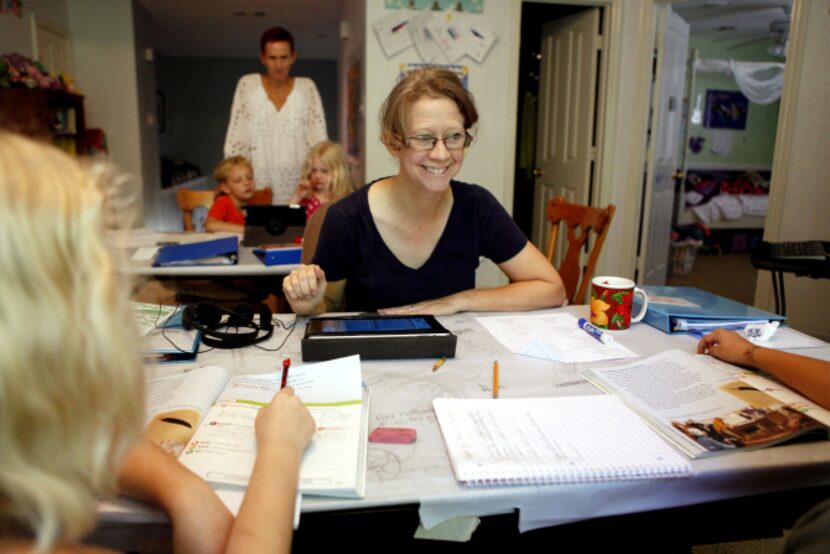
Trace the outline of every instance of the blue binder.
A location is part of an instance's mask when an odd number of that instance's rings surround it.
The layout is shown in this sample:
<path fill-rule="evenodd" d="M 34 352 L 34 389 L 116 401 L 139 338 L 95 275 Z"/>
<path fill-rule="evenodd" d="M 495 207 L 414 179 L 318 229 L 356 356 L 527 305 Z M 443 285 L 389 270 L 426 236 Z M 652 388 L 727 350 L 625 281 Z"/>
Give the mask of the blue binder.
<path fill-rule="evenodd" d="M 775 321 L 784 321 L 785 317 L 730 300 L 702 290 L 690 287 L 644 286 L 649 298 L 649 306 L 643 321 L 665 333 L 686 332 L 707 332 L 719 327 L 734 328 L 738 327 L 743 328 L 749 323 Z M 640 308 L 636 307 L 632 310 L 635 312 Z"/>
<path fill-rule="evenodd" d="M 252 251 L 266 266 L 277 265 L 300 264 L 302 253 L 302 247 L 292 243 L 287 245 L 273 245 L 270 247 L 257 248 Z"/>
<path fill-rule="evenodd" d="M 202 265 L 232 265 L 237 263 L 238 257 L 238 238 L 233 236 L 206 241 L 165 246 L 160 249 L 153 263 L 155 267 Z"/>

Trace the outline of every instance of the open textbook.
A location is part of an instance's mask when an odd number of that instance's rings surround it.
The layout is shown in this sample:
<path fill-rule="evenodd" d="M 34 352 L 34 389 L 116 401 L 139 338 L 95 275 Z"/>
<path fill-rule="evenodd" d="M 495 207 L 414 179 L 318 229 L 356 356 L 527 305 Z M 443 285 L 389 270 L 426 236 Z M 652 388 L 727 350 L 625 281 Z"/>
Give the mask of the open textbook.
<path fill-rule="evenodd" d="M 745 449 L 762 447 L 783 442 L 808 432 L 823 432 L 826 438 L 830 421 L 830 412 L 775 381 L 740 369 L 708 356 L 691 354 L 677 350 L 671 350 L 628 365 L 582 371 L 584 377 L 605 391 L 620 398 L 657 430 L 692 458 Z"/>
<path fill-rule="evenodd" d="M 268 404 L 281 387 L 281 372 L 231 377 L 227 371 L 219 367 L 203 367 L 178 376 L 156 379 L 149 382 L 146 436 L 179 458 L 183 464 L 212 484 L 247 487 L 256 457 L 255 418 L 259 409 Z M 315 420 L 316 432 L 302 459 L 298 489 L 304 494 L 362 498 L 365 492 L 365 475 L 368 420 L 368 395 L 362 384 L 359 356 L 353 356 L 325 362 L 291 367 L 287 381 L 301 398 Z"/>

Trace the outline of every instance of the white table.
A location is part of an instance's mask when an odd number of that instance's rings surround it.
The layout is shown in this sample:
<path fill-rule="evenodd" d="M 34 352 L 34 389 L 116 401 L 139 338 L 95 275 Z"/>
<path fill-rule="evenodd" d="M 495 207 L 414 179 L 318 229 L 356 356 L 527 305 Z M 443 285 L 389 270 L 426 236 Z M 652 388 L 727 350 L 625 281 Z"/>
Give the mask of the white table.
<path fill-rule="evenodd" d="M 124 262 L 122 266 L 123 271 L 132 275 L 164 277 L 240 277 L 278 275 L 286 275 L 299 264 L 272 265 L 267 266 L 254 255 L 251 247 L 240 246 L 238 264 L 228 265 L 153 267 L 152 263 L 154 256 L 150 250 L 165 242 L 187 243 L 209 240 L 229 236 L 242 237 L 237 234 L 223 232 L 215 233 L 166 233 L 145 229 L 134 229 L 110 232 L 107 237 L 108 242 L 123 254 Z M 149 255 L 142 257 L 142 252 Z"/>
<path fill-rule="evenodd" d="M 519 510 L 519 526 L 522 531 L 604 516 L 651 511 L 764 493 L 830 485 L 830 440 L 779 446 L 752 452 L 742 452 L 692 461 L 694 476 L 684 479 L 624 481 L 576 485 L 491 488 L 466 488 L 456 484 L 431 404 L 434 397 L 487 397 L 490 393 L 493 359 L 500 362 L 500 397 L 516 397 L 601 394 L 579 376 L 577 364 L 563 364 L 514 355 L 502 347 L 475 319 L 479 314 L 459 314 L 438 319 L 459 337 L 456 359 L 450 359 L 436 372 L 431 371 L 435 360 L 363 361 L 363 376 L 371 391 L 370 430 L 378 426 L 416 428 L 417 441 L 408 445 L 368 444 L 367 497 L 357 500 L 305 497 L 301 506 L 304 513 L 323 512 L 418 504 L 421 523 L 428 528 L 451 518 L 501 514 Z M 240 374 L 273 371 L 281 359 L 288 356 L 300 363 L 300 339 L 306 322 L 302 319 L 284 348 L 278 353 L 249 348 L 233 351 L 213 351 L 200 355 L 196 363 L 149 367 L 150 376 L 161 376 L 204 365 L 220 365 Z M 644 357 L 676 347 L 693 353 L 697 340 L 686 335 L 668 335 L 640 323 L 627 332 L 614 334 L 618 341 Z M 104 521 L 159 521 L 159 513 L 131 507 L 125 510 L 106 510 L 101 514 Z M 830 360 L 830 345 L 799 352 Z M 578 317 L 587 317 L 587 305 L 562 308 Z M 279 329 L 265 346 L 275 348 L 286 336 Z M 593 367 L 624 363 L 619 360 L 591 363 Z M 234 495 L 222 492 L 233 503 Z"/>

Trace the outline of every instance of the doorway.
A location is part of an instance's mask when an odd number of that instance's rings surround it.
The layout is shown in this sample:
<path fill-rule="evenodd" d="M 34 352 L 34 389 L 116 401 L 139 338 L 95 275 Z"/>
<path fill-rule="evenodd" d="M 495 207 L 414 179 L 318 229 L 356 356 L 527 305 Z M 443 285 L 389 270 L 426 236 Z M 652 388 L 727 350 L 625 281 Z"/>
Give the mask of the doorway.
<path fill-rule="evenodd" d="M 742 62 L 764 62 L 783 63 L 781 43 L 785 45 L 790 12 L 782 6 L 762 7 L 744 4 L 743 9 L 722 14 L 703 10 L 696 1 L 673 5 L 674 10 L 690 24 L 689 57 L 686 89 L 683 102 L 680 148 L 678 158 L 673 221 L 673 242 L 667 254 L 669 269 L 665 284 L 676 286 L 694 286 L 746 304 L 753 304 L 757 274 L 749 259 L 749 249 L 763 237 L 766 203 L 769 190 L 779 106 L 778 100 L 763 104 L 743 99 L 746 110 L 743 122 L 732 127 L 711 121 L 712 95 L 723 93 L 725 99 L 739 93 L 739 87 L 731 75 L 691 69 L 696 57 L 703 60 L 724 59 Z M 743 26 L 748 15 L 768 17 L 751 31 Z M 716 17 L 718 22 L 716 26 L 710 21 Z"/>
<path fill-rule="evenodd" d="M 514 175 L 513 217 L 520 229 L 530 238 L 534 238 L 534 214 L 542 209 L 538 204 L 542 201 L 536 191 L 537 175 L 533 173 L 538 164 L 537 155 L 537 137 L 542 109 L 540 105 L 540 81 L 542 74 L 542 45 L 543 29 L 549 24 L 595 8 L 588 6 L 526 2 L 521 6 L 521 39 L 519 56 L 518 103 L 516 126 L 516 163 Z M 587 204 L 594 198 L 591 183 L 596 176 L 594 171 L 582 185 L 588 189 Z M 582 104 L 580 110 L 596 110 L 594 105 Z M 596 143 L 596 127 L 592 125 L 591 132 Z M 599 29 L 602 29 L 602 8 L 600 8 Z M 596 83 L 600 82 L 602 75 L 597 75 Z M 536 244 L 540 249 L 544 249 L 544 244 Z M 591 118 L 595 122 L 599 118 Z"/>

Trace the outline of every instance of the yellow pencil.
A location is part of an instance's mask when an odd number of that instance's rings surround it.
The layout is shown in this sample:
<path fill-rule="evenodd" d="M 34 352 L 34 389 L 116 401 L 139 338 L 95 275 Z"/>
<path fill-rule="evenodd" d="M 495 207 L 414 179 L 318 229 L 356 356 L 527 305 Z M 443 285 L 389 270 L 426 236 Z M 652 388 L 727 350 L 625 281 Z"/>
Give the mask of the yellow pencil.
<path fill-rule="evenodd" d="M 497 400 L 499 393 L 499 362 L 494 360 L 493 365 L 493 398 Z"/>
<path fill-rule="evenodd" d="M 434 365 L 432 369 L 433 373 L 434 372 L 440 368 L 445 362 L 445 357 L 441 357 Z"/>

